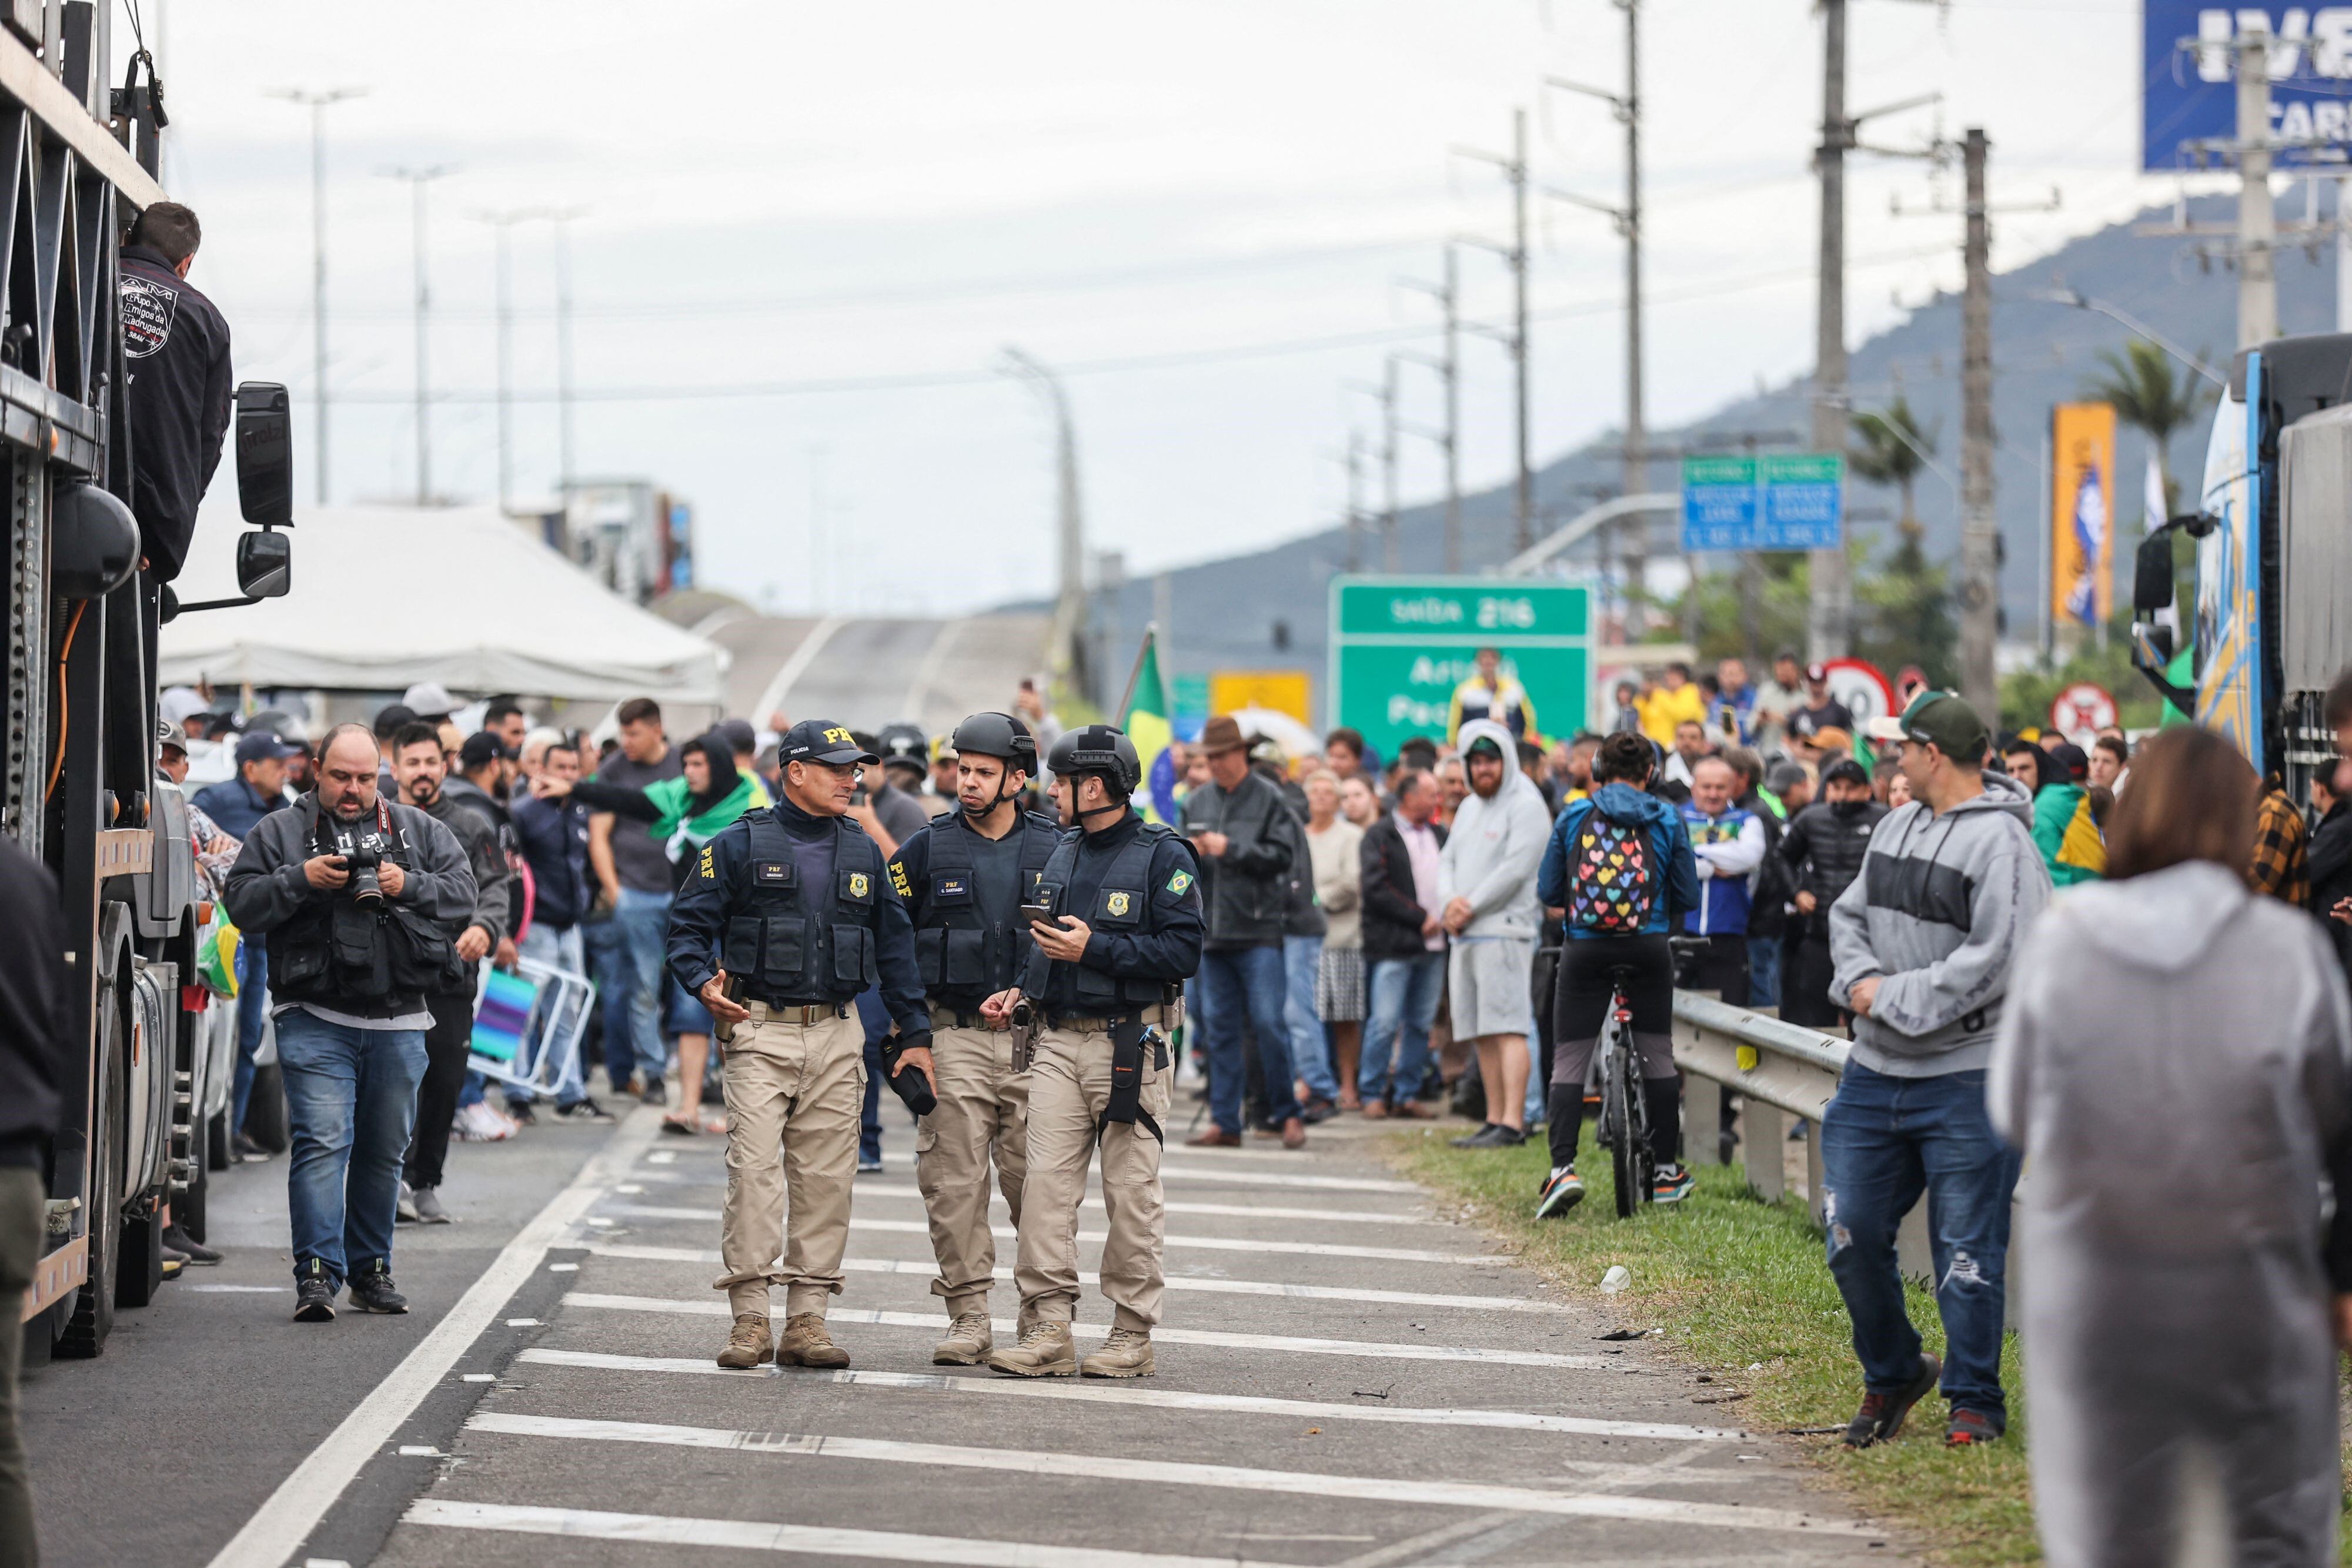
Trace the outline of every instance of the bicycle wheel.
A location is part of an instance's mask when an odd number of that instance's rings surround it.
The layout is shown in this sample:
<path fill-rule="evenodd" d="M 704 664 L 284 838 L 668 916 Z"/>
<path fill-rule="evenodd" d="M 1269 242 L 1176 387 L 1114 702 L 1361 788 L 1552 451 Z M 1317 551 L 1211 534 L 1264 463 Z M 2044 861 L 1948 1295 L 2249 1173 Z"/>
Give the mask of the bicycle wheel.
<path fill-rule="evenodd" d="M 1629 1218 L 1646 1194 L 1639 1173 L 1642 1142 L 1636 1124 L 1640 1107 L 1631 1092 L 1627 1071 L 1628 1040 L 1622 1025 L 1613 1025 L 1606 1043 L 1609 1051 L 1604 1071 L 1602 1126 L 1612 1156 L 1616 1211 L 1620 1218 Z"/>

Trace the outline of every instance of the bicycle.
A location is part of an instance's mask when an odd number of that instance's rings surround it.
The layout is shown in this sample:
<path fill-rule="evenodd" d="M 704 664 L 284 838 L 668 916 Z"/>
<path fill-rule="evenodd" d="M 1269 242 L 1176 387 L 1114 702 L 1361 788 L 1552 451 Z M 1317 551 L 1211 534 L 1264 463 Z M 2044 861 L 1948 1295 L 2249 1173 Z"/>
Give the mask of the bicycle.
<path fill-rule="evenodd" d="M 1601 1095 L 1598 1140 L 1612 1155 L 1617 1213 L 1620 1218 L 1632 1218 L 1636 1206 L 1650 1202 L 1656 1173 L 1642 1084 L 1640 1052 L 1633 1028 L 1633 1013 L 1625 993 L 1633 970 L 1628 966 L 1612 969 L 1612 989 L 1597 1052 Z"/>

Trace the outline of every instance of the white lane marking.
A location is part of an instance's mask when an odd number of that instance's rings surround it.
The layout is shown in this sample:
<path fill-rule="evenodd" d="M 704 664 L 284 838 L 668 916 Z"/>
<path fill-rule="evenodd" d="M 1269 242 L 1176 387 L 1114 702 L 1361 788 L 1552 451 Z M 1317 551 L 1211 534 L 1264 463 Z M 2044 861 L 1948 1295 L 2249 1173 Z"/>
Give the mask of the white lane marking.
<path fill-rule="evenodd" d="M 1373 1260 L 1456 1265 L 1509 1265 L 1518 1260 L 1509 1256 L 1349 1246 L 1339 1244 L 1168 1235 L 1162 1239 L 1168 1248 L 1335 1257 Z M 719 1209 L 632 1204 L 605 1206 L 611 1213 L 625 1218 L 662 1218 L 718 1223 L 721 1217 Z M 851 1229 L 929 1236 L 928 1221 L 851 1218 Z M 992 1226 L 992 1235 L 1000 1239 L 1017 1240 L 1017 1231 L 1013 1226 Z M 1107 1232 L 1077 1231 L 1076 1239 L 1083 1244 L 1105 1241 Z"/>
<path fill-rule="evenodd" d="M 635 1443 L 752 1453 L 828 1458 L 1163 1485 L 1179 1485 L 1345 1499 L 1388 1504 L 1412 1503 L 1739 1530 L 1805 1531 L 1811 1533 L 1855 1536 L 1878 1532 L 1879 1527 L 1795 1511 L 1642 1497 L 1549 1492 L 1499 1485 L 1280 1470 L 1033 1449 L 999 1448 L 813 1434 L 759 1432 L 670 1425 L 481 1412 L 466 1423 L 469 1431 L 572 1440 Z"/>
<path fill-rule="evenodd" d="M 1161 1206 L 1167 1214 L 1254 1218 L 1291 1218 L 1319 1222 L 1391 1226 L 1410 1225 L 1444 1225 L 1451 1222 L 1423 1214 L 1356 1209 L 1328 1209 L 1292 1207 L 1217 1204 L 1170 1200 Z M 922 1195 L 915 1187 L 871 1184 L 857 1188 L 857 1202 L 877 1198 L 922 1201 Z M 648 1179 L 680 1185 L 717 1186 L 723 1185 L 723 1173 L 714 1173 L 708 1177 L 682 1173 L 639 1173 Z M 1084 1209 L 1098 1213 L 1105 1211 L 1100 1198 L 1087 1198 L 1080 1205 Z M 991 1199 L 995 1208 L 1007 1207 L 1000 1195 Z"/>
<path fill-rule="evenodd" d="M 1484 1311 L 1545 1313 L 1570 1311 L 1568 1303 L 1524 1298 L 1295 1284 L 1285 1282 L 1170 1276 L 1162 1281 L 1168 1291 Z M 642 1260 L 702 1263 L 722 1262 L 719 1250 L 584 1240 L 582 1245 L 593 1255 Z M 935 1277 L 936 1264 L 924 1260 L 845 1258 L 840 1266 L 844 1271 Z M 1083 1270 L 1076 1275 L 1081 1285 L 1100 1285 L 1099 1274 Z M 1010 1281 L 1015 1273 L 1011 1267 L 996 1268 L 994 1277 Z"/>
<path fill-rule="evenodd" d="M 437 1324 L 297 1468 L 210 1562 L 210 1568 L 280 1568 L 317 1526 L 367 1461 L 374 1457 L 495 1320 L 520 1285 L 536 1271 L 550 1246 L 576 1224 L 652 1141 L 660 1122 L 660 1113 L 647 1106 L 622 1123 L 574 1178 L 513 1237 Z"/>
<path fill-rule="evenodd" d="M 667 1166 L 674 1164 L 677 1158 L 676 1151 L 662 1150 L 646 1154 L 644 1158 L 647 1164 Z"/>
<path fill-rule="evenodd" d="M 1424 1196 L 1424 1189 L 1412 1182 L 1397 1179 L 1321 1176 L 1290 1173 L 1265 1173 L 1239 1170 L 1227 1171 L 1198 1166 L 1163 1165 L 1158 1173 L 1163 1181 L 1191 1181 L 1276 1187 L 1294 1187 L 1329 1191 L 1383 1193 Z"/>
<path fill-rule="evenodd" d="M 294 1288 L 290 1286 L 205 1283 L 184 1285 L 186 1291 L 204 1293 L 289 1293 Z"/>
<path fill-rule="evenodd" d="M 1609 1356 L 1413 1343 L 1399 1343 L 1170 1328 L 1163 1324 L 1151 1331 L 1156 1343 L 1280 1351 L 1299 1354 L 1424 1361 L 1467 1361 L 1480 1364 L 1570 1368 L 1630 1373 L 1638 1370 Z M 564 1303 L 586 1308 L 723 1317 L 731 1315 L 726 1301 L 688 1301 L 572 1291 L 564 1297 Z M 832 1309 L 826 1314 L 829 1322 L 929 1329 L 936 1333 L 946 1325 L 942 1314 L 862 1309 Z M 1109 1327 L 1081 1322 L 1071 1325 L 1075 1337 L 1106 1338 Z M 1013 1320 L 992 1320 L 993 1333 L 1011 1337 L 1018 1333 Z"/>
<path fill-rule="evenodd" d="M 600 1370 L 724 1376 L 780 1376 L 893 1389 L 1054 1399 L 1165 1409 L 1222 1411 L 1276 1416 L 1294 1419 L 1324 1419 L 1416 1426 L 1461 1427 L 1684 1441 L 1746 1441 L 1749 1435 L 1735 1429 L 1550 1415 L 1498 1409 L 1365 1406 L 1246 1396 L 1196 1393 L 1085 1382 L 856 1370 L 815 1373 L 762 1368 L 748 1374 L 719 1367 L 709 1358 L 653 1357 L 532 1348 L 521 1352 L 519 1361 Z"/>
<path fill-rule="evenodd" d="M 488 1373 L 468 1373 L 462 1375 L 461 1380 L 467 1383 L 487 1383 L 495 1381 L 495 1375 Z"/>
<path fill-rule="evenodd" d="M 788 1553 L 800 1557 L 852 1557 L 902 1562 L 982 1565 L 985 1568 L 1273 1568 L 1232 1557 L 1208 1558 L 860 1530 L 524 1506 L 419 1500 L 405 1512 L 404 1523 L 667 1545 L 702 1546 Z"/>

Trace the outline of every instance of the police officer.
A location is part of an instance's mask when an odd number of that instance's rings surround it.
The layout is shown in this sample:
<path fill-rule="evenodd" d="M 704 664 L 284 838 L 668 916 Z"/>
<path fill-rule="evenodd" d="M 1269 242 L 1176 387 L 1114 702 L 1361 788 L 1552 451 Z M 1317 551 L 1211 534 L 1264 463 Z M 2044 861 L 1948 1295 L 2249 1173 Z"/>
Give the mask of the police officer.
<path fill-rule="evenodd" d="M 1181 984 L 1199 966 L 1203 933 L 1197 866 L 1189 845 L 1166 828 L 1146 822 L 1129 804 L 1142 774 L 1134 744 L 1117 728 L 1097 724 L 1064 734 L 1052 747 L 1047 762 L 1062 821 L 1080 831 L 1066 834 L 1045 869 L 1040 893 L 1051 917 L 1031 924 L 1034 949 L 1017 985 L 987 999 L 984 1017 L 1015 1022 L 1023 1005 L 1042 1015 L 1029 1090 L 1029 1145 L 1015 1277 L 1022 1299 L 1020 1344 L 988 1355 L 991 1368 L 1015 1375 L 1147 1376 L 1154 1372 L 1150 1332 L 1160 1318 L 1163 1275 L 1162 1123 L 1171 1106 L 1171 1065 L 1162 1031 L 1174 1026 Z M 1078 1293 L 1076 1213 L 1097 1141 L 1108 1228 L 1100 1262 L 1100 1287 L 1116 1310 L 1108 1343 L 1079 1364 L 1069 1327 Z"/>
<path fill-rule="evenodd" d="M 1063 834 L 1058 821 L 1022 810 L 1023 793 L 1038 763 L 1034 738 L 1024 722 L 1000 712 L 971 715 L 954 731 L 958 809 L 913 834 L 889 864 L 890 883 L 913 919 L 918 966 L 930 999 L 937 1104 L 918 1129 L 916 1166 L 940 1271 L 931 1289 L 944 1300 L 950 1330 L 933 1354 L 935 1364 L 975 1365 L 992 1349 L 988 1301 L 996 1260 L 989 1214 L 989 1166 L 993 1153 L 998 1183 L 1017 1228 L 1022 1215 L 1027 1134 L 1027 1077 L 1015 1071 L 1011 1034 L 981 1017 L 984 1001 L 1014 984 L 1034 944 L 1020 906 L 1034 903 L 1042 875 Z"/>
<path fill-rule="evenodd" d="M 841 724 L 808 719 L 791 727 L 779 745 L 783 798 L 731 823 L 704 846 L 674 904 L 667 945 L 670 972 L 712 1012 L 722 1045 L 730 1129 L 721 1252 L 734 1328 L 718 1364 L 740 1370 L 765 1363 L 835 1369 L 849 1364 L 824 1328 L 828 1297 L 840 1291 L 865 1082 L 864 1033 L 853 1004 L 859 992 L 877 982 L 904 1045 L 894 1071 L 930 1070 L 930 1029 L 906 907 L 888 892 L 881 851 L 847 814 L 861 767 L 877 761 Z M 781 1341 L 772 1343 L 767 1309 L 772 1283 L 786 1287 L 786 1321 Z M 782 1269 L 773 1268 L 788 1184 L 791 1200 Z"/>

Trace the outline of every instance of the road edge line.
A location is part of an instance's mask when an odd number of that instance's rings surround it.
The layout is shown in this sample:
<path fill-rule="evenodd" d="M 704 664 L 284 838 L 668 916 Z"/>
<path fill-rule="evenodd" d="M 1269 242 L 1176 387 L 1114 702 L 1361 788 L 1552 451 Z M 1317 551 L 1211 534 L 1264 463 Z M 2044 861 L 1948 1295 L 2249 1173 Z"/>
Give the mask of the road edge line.
<path fill-rule="evenodd" d="M 377 1454 L 495 1319 L 551 1248 L 628 1168 L 658 1131 L 660 1113 L 643 1107 L 623 1122 L 565 1187 L 512 1238 L 433 1329 L 300 1463 L 209 1563 L 208 1568 L 280 1568 L 311 1534 L 367 1462 Z"/>

